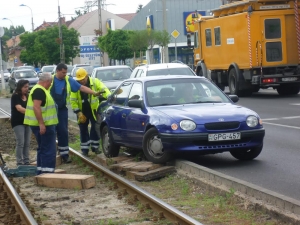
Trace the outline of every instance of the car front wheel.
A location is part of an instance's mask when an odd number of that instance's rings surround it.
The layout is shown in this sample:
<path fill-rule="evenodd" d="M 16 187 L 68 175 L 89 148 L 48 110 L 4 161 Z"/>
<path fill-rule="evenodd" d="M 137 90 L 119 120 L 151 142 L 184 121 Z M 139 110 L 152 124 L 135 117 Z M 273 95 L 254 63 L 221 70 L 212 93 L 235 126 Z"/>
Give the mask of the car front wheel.
<path fill-rule="evenodd" d="M 117 157 L 119 153 L 120 146 L 114 143 L 108 128 L 107 126 L 104 126 L 101 133 L 102 143 L 102 149 L 106 157 L 110 158 L 113 157 Z"/>
<path fill-rule="evenodd" d="M 165 163 L 171 159 L 171 153 L 164 151 L 161 139 L 160 139 L 158 131 L 157 132 L 156 128 L 150 128 L 146 133 L 143 139 L 143 151 L 147 159 L 152 162 L 160 164 L 161 163 Z"/>
<path fill-rule="evenodd" d="M 242 160 L 251 160 L 255 158 L 261 153 L 263 146 L 262 144 L 262 146 L 248 149 L 239 149 L 230 151 L 231 155 L 237 159 Z"/>

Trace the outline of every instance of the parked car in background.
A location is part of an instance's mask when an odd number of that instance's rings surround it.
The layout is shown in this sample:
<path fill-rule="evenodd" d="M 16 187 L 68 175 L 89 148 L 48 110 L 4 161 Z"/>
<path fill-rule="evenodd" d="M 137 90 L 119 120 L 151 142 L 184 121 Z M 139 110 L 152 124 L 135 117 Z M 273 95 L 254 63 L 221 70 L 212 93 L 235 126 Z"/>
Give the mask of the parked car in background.
<path fill-rule="evenodd" d="M 10 73 L 7 69 L 3 71 L 4 78 L 5 82 L 7 82 L 10 76 Z M 2 76 L 0 72 L 0 82 L 2 82 Z"/>
<path fill-rule="evenodd" d="M 186 65 L 181 63 L 163 63 L 161 64 L 156 64 L 144 65 L 136 67 L 131 74 L 130 78 L 134 78 L 150 76 L 167 75 L 187 75 L 196 76 L 196 75 L 189 66 Z"/>
<path fill-rule="evenodd" d="M 67 65 L 67 75 L 70 76 L 71 76 L 71 73 L 74 67 L 75 66 L 69 65 Z"/>
<path fill-rule="evenodd" d="M 14 89 L 15 90 L 17 82 L 21 79 L 24 79 L 29 81 L 29 90 L 37 83 L 39 79 L 38 78 L 37 74 L 34 70 L 28 69 L 21 69 L 19 70 L 15 70 L 12 72 L 10 77 L 8 81 L 8 85 L 10 89 L 10 93 L 13 93 Z"/>
<path fill-rule="evenodd" d="M 77 64 L 73 65 L 73 68 L 71 72 L 70 76 L 75 77 L 76 77 L 76 72 L 78 69 L 79 68 L 83 68 L 87 71 L 89 76 L 91 76 L 93 69 L 94 69 L 91 65 L 87 64 Z"/>
<path fill-rule="evenodd" d="M 20 66 L 16 68 L 18 69 L 16 70 L 29 69 L 35 71 L 35 68 L 32 66 Z"/>
<path fill-rule="evenodd" d="M 56 70 L 56 65 L 46 65 L 48 66 L 43 66 L 39 73 L 40 74 L 44 72 L 48 72 L 52 74 L 52 75 L 55 74 Z"/>
<path fill-rule="evenodd" d="M 142 150 L 148 160 L 154 163 L 164 163 L 172 158 L 173 153 L 195 154 L 197 155 L 230 152 L 233 157 L 240 160 L 251 160 L 257 157 L 262 151 L 265 132 L 259 114 L 249 109 L 235 104 L 238 100 L 238 96 L 234 95 L 227 96 L 212 82 L 204 77 L 192 76 L 178 76 L 165 76 L 147 77 L 125 80 L 106 101 L 101 104 L 98 109 L 96 129 L 102 140 L 102 150 L 107 157 L 118 157 L 120 146 L 123 146 Z M 211 96 L 207 96 L 206 88 L 210 90 Z"/>
<path fill-rule="evenodd" d="M 129 66 L 123 65 L 120 65 L 116 66 L 110 66 L 100 67 L 94 68 L 94 69 L 91 76 L 94 78 L 97 78 L 103 82 L 107 88 L 111 90 L 111 92 L 124 80 L 129 78 L 131 74 L 132 70 Z"/>

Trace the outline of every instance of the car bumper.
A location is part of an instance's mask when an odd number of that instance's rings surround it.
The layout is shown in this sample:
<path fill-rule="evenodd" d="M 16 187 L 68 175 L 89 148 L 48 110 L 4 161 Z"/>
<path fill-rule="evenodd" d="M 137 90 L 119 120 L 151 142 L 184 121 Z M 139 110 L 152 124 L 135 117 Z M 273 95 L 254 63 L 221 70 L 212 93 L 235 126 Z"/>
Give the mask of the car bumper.
<path fill-rule="evenodd" d="M 217 151 L 221 152 L 228 151 L 235 148 L 250 148 L 260 146 L 262 145 L 265 134 L 265 129 L 261 127 L 261 129 L 241 131 L 235 131 L 241 133 L 241 139 L 237 140 L 217 141 L 208 141 L 208 133 L 186 134 L 172 134 L 160 133 L 160 137 L 162 141 L 165 150 L 170 151 Z"/>

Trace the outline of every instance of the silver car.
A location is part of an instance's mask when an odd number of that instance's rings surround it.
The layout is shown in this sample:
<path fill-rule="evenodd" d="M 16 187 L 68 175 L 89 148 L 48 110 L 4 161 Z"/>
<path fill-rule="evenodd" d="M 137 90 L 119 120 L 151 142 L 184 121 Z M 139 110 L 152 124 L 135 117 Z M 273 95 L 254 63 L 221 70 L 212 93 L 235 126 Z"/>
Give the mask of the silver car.
<path fill-rule="evenodd" d="M 13 93 L 17 85 L 18 81 L 22 79 L 30 81 L 29 82 L 29 90 L 37 83 L 39 79 L 36 72 L 30 69 L 23 69 L 21 70 L 16 70 L 12 72 L 10 77 L 8 81 L 8 85 L 10 89 L 10 93 Z"/>
<path fill-rule="evenodd" d="M 10 76 L 10 73 L 7 69 L 3 71 L 4 77 L 5 82 L 7 82 Z M 0 82 L 2 82 L 2 76 L 0 72 Z"/>

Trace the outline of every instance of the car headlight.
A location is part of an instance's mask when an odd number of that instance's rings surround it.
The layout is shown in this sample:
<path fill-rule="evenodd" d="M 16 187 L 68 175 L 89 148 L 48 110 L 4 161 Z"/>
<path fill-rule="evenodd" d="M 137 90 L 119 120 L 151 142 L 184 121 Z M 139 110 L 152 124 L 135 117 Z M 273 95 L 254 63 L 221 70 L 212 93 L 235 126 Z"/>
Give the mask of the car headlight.
<path fill-rule="evenodd" d="M 195 129 L 196 127 L 196 125 L 193 121 L 189 120 L 183 120 L 180 122 L 180 126 L 183 130 L 187 131 L 191 131 Z"/>
<path fill-rule="evenodd" d="M 246 121 L 246 122 L 249 127 L 253 127 L 257 126 L 258 122 L 258 118 L 254 116 L 249 116 Z"/>

